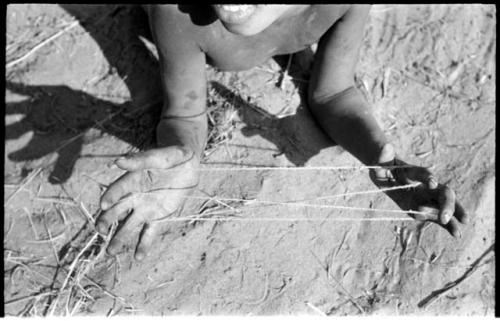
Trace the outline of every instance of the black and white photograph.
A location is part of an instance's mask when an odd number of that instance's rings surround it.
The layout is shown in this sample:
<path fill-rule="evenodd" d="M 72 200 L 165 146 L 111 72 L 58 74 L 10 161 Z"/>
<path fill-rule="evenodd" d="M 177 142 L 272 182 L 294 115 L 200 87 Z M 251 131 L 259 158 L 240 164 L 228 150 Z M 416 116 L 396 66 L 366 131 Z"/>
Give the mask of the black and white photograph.
<path fill-rule="evenodd" d="M 496 9 L 495 4 L 77 4 L 18 3 L 6 5 L 4 197 L 4 315 L 8 317 L 163 316 L 468 316 L 495 317 Z"/>

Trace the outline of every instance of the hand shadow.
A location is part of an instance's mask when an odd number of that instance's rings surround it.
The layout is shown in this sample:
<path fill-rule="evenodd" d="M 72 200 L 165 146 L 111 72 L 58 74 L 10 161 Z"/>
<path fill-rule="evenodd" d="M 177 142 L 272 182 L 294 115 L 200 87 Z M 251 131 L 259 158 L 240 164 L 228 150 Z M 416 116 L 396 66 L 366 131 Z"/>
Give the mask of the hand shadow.
<path fill-rule="evenodd" d="M 8 159 L 17 162 L 23 162 L 38 159 L 54 153 L 57 154 L 54 166 L 49 177 L 50 184 L 62 184 L 70 178 L 77 160 L 80 156 L 83 144 L 88 143 L 89 138 L 86 132 L 93 127 L 127 142 L 138 148 L 143 148 L 148 144 L 153 144 L 154 137 L 152 129 L 156 126 L 154 119 L 158 118 L 161 106 L 160 78 L 157 61 L 139 38 L 141 36 L 151 41 L 146 13 L 137 6 L 93 5 L 60 5 L 68 12 L 74 16 L 98 44 L 109 64 L 109 72 L 117 73 L 124 81 L 130 93 L 131 100 L 123 104 L 118 104 L 94 97 L 82 91 L 72 89 L 67 86 L 32 86 L 6 81 L 6 89 L 31 98 L 21 102 L 6 103 L 6 114 L 21 114 L 25 116 L 22 120 L 5 127 L 6 140 L 15 139 L 31 131 L 35 134 L 26 146 L 9 154 Z M 22 176 L 27 176 L 27 171 L 23 170 Z M 123 113 L 115 115 L 121 109 Z M 150 117 L 139 117 L 143 114 Z"/>
<path fill-rule="evenodd" d="M 76 161 L 80 156 L 83 145 L 89 143 L 98 138 L 87 134 L 89 129 L 96 128 L 138 147 L 151 143 L 149 139 L 153 137 L 147 129 L 147 124 L 141 124 L 140 119 L 132 118 L 119 114 L 112 117 L 118 110 L 125 110 L 128 104 L 115 104 L 89 95 L 84 92 L 72 89 L 66 86 L 29 86 L 10 82 L 6 82 L 6 88 L 14 93 L 32 98 L 21 102 L 6 104 L 6 114 L 25 114 L 24 118 L 18 122 L 5 126 L 5 140 L 16 139 L 29 132 L 33 131 L 33 136 L 26 146 L 8 155 L 9 159 L 16 162 L 30 161 L 41 158 L 53 153 L 57 154 L 56 160 L 49 178 L 50 184 L 58 184 L 66 182 L 71 175 Z M 159 109 L 147 112 L 159 114 Z M 34 104 L 37 108 L 31 108 Z"/>

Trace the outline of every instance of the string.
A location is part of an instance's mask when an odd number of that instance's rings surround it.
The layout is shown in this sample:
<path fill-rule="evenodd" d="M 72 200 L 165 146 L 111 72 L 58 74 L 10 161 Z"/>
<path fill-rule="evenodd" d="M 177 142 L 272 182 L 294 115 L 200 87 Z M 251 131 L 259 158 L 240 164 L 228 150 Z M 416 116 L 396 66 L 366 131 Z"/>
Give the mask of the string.
<path fill-rule="evenodd" d="M 428 213 L 411 210 L 400 210 L 382 209 L 359 207 L 353 207 L 337 205 L 333 205 L 313 204 L 298 202 L 291 202 L 285 203 L 272 201 L 256 200 L 252 200 L 251 202 L 273 205 L 278 205 L 299 206 L 311 208 L 328 209 L 338 209 L 358 211 L 363 211 L 382 212 L 387 213 L 410 214 L 414 214 L 427 215 Z M 218 200 L 227 201 L 248 201 L 250 200 L 241 199 L 225 198 L 218 198 Z M 211 198 L 192 196 L 186 196 L 186 198 L 206 200 Z M 221 212 L 212 212 L 209 214 L 222 213 L 226 213 L 229 211 L 225 211 Z M 249 207 L 247 208 L 239 208 L 242 209 L 252 209 L 256 207 Z M 229 210 L 232 212 L 235 210 Z"/>
<path fill-rule="evenodd" d="M 318 197 L 311 199 L 305 199 L 302 201 L 307 201 L 318 200 L 334 198 L 344 196 L 360 195 L 365 194 L 377 193 L 396 190 L 403 189 L 407 189 L 415 187 L 422 185 L 422 183 L 420 182 L 416 182 L 411 184 L 399 186 L 390 187 L 386 188 L 381 188 L 372 190 L 353 192 L 349 192 L 345 193 L 326 196 Z"/>
<path fill-rule="evenodd" d="M 200 217 L 168 217 L 155 221 L 163 221 L 161 222 L 170 221 L 412 221 L 415 219 L 408 217 L 389 217 L 367 218 L 293 218 L 289 217 L 267 218 L 252 218 L 230 217 L 212 217 L 208 218 Z"/>
<path fill-rule="evenodd" d="M 184 196 L 185 198 L 201 200 L 207 200 L 216 199 L 220 201 L 245 202 L 258 203 L 262 204 L 277 205 L 297 206 L 313 208 L 318 208 L 339 209 L 361 211 L 384 212 L 398 213 L 407 214 L 427 214 L 422 212 L 409 210 L 399 210 L 381 209 L 357 207 L 343 206 L 339 205 L 319 204 L 315 204 L 305 203 L 304 200 L 296 201 L 284 201 L 284 202 L 260 200 L 252 200 L 236 198 L 222 198 L 218 197 L 214 198 L 203 196 Z M 406 185 L 387 188 L 378 190 L 381 192 L 390 190 L 405 189 L 411 188 L 419 185 L 422 183 L 414 183 Z M 354 192 L 322 197 L 315 199 L 328 198 L 342 196 L 346 194 L 354 195 L 359 194 L 375 193 L 375 190 L 368 191 Z"/>
<path fill-rule="evenodd" d="M 421 215 L 427 218 L 431 213 L 409 210 L 400 210 L 382 209 L 359 207 L 344 206 L 338 205 L 328 205 L 304 203 L 306 201 L 330 198 L 348 195 L 354 195 L 383 192 L 392 190 L 407 189 L 421 185 L 423 183 L 417 182 L 411 184 L 365 191 L 347 193 L 325 196 L 307 200 L 295 200 L 282 202 L 261 200 L 252 200 L 236 198 L 227 198 L 200 196 L 191 196 L 187 195 L 182 197 L 189 199 L 222 201 L 249 202 L 270 205 L 281 205 L 298 206 L 314 208 L 351 210 L 356 211 L 364 211 Z M 195 216 L 175 218 L 167 216 L 154 221 L 186 221 L 207 220 L 211 221 L 224 220 L 243 220 L 266 221 L 355 221 L 385 221 L 398 220 L 405 221 L 413 220 L 413 218 L 400 217 L 356 218 L 266 218 L 204 218 L 200 216 L 227 214 L 238 212 L 245 210 L 255 209 L 257 206 L 251 206 L 247 207 L 235 208 L 228 210 L 213 211 Z"/>
<path fill-rule="evenodd" d="M 277 170 L 296 171 L 319 170 L 339 170 L 360 169 L 358 170 L 367 169 L 388 169 L 409 168 L 413 168 L 417 166 L 411 165 L 393 165 L 381 166 L 377 165 L 369 166 L 356 166 L 352 165 L 336 166 L 318 166 L 296 167 L 283 167 L 263 166 L 259 166 L 245 167 L 245 165 L 240 165 L 243 167 L 201 167 L 196 170 L 201 171 L 244 171 L 267 170 Z M 203 163 L 203 165 L 210 165 L 210 163 Z"/>

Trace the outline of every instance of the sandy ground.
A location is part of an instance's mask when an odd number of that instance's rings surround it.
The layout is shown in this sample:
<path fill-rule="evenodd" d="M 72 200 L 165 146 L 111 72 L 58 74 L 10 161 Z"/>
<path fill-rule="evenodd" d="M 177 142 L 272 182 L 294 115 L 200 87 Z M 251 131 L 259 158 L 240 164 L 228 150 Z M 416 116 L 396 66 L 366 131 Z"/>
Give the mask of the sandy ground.
<path fill-rule="evenodd" d="M 363 219 L 389 216 L 375 211 L 330 210 L 292 206 L 258 206 L 242 213 L 254 217 L 311 218 L 307 221 L 212 221 L 173 224 L 170 231 L 162 235 L 150 256 L 140 265 L 127 251 L 112 258 L 104 252 L 106 240 L 95 236 L 92 223 L 98 213 L 98 201 L 104 187 L 122 174 L 107 165 L 118 155 L 150 147 L 161 100 L 156 52 L 148 39 L 147 22 L 139 8 L 116 6 L 50 5 L 8 5 L 7 15 L 6 130 L 4 217 L 5 307 L 6 315 L 110 315 L 233 314 L 422 315 L 492 315 L 494 306 L 494 252 L 488 251 L 494 243 L 496 10 L 494 6 L 470 5 L 374 6 L 371 12 L 355 80 L 373 106 L 374 113 L 403 158 L 410 163 L 432 167 L 441 182 L 451 184 L 472 219 L 462 230 L 462 239 L 455 240 L 437 226 L 403 220 L 377 221 Z M 293 55 L 289 77 L 283 77 L 280 67 L 287 58 L 273 60 L 246 72 L 224 73 L 209 69 L 211 134 L 203 163 L 279 166 L 357 166 L 361 163 L 327 139 L 315 124 L 300 97 L 307 85 L 307 54 Z M 375 189 L 365 170 L 354 169 L 323 171 L 290 171 L 204 172 L 197 195 L 248 200 L 286 201 Z M 399 209 L 384 193 L 337 197 L 330 204 L 378 209 Z M 251 201 L 216 202 L 188 201 L 183 212 L 187 215 L 230 206 L 242 209 L 252 206 Z M 457 279 L 464 281 L 425 304 L 423 299 Z M 32 49 L 54 34 L 58 36 L 31 53 Z M 350 218 L 354 221 L 339 221 L 334 218 Z"/>

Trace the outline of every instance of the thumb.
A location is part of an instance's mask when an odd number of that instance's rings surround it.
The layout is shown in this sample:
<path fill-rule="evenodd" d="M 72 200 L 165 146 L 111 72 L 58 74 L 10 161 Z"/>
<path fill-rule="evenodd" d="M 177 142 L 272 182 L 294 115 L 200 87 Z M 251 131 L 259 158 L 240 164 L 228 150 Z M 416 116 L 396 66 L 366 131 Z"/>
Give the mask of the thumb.
<path fill-rule="evenodd" d="M 377 164 L 381 166 L 388 165 L 393 165 L 393 163 L 395 156 L 395 151 L 393 145 L 389 143 L 388 143 L 383 146 L 383 147 L 377 160 Z M 390 170 L 382 168 L 378 168 L 374 170 L 376 178 L 379 179 L 388 179 L 393 178 Z"/>
<path fill-rule="evenodd" d="M 138 245 L 135 252 L 135 260 L 141 261 L 147 256 L 150 249 L 155 239 L 158 224 L 152 223 L 145 223 L 142 231 Z"/>
<path fill-rule="evenodd" d="M 178 146 L 170 146 L 164 148 L 154 149 L 139 153 L 134 154 L 130 156 L 117 159 L 115 163 L 121 170 L 134 171 L 148 169 L 168 169 L 184 163 L 192 157 L 194 153 L 189 148 Z"/>

